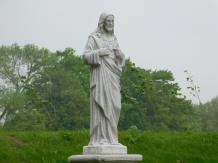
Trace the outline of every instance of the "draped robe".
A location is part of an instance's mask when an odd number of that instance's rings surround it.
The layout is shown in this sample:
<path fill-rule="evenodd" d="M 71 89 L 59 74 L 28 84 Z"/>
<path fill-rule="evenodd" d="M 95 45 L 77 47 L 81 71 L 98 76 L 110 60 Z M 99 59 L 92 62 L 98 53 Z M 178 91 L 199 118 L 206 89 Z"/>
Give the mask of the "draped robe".
<path fill-rule="evenodd" d="M 102 48 L 119 48 L 118 41 L 114 35 L 114 40 L 110 41 L 103 39 L 102 34 L 98 33 L 93 33 L 95 34 L 90 35 L 86 45 L 85 50 L 83 54 L 83 58 L 88 65 L 90 65 L 91 70 L 90 77 L 90 140 L 89 145 L 114 144 L 118 144 L 118 134 L 117 127 L 121 109 L 120 79 L 121 71 L 125 61 L 124 57 L 119 58 L 114 54 L 107 56 L 100 56 L 101 51 L 99 50 Z"/>

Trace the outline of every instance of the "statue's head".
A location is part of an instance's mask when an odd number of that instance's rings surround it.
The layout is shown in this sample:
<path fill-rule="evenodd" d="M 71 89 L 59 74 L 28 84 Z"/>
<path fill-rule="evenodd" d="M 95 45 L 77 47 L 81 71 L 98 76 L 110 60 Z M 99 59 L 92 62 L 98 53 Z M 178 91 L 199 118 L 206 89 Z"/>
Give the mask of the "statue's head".
<path fill-rule="evenodd" d="M 103 32 L 114 34 L 114 15 L 109 13 L 105 13 L 105 12 L 101 14 L 99 19 L 97 32 L 98 32 L 105 33 Z"/>

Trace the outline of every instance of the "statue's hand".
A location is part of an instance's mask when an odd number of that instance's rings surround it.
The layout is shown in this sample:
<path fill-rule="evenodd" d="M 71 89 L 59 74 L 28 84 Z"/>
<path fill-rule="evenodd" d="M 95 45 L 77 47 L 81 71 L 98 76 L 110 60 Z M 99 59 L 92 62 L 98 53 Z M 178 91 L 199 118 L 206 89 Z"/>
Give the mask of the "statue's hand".
<path fill-rule="evenodd" d="M 113 54 L 113 50 L 106 48 L 101 48 L 103 49 L 99 49 L 99 56 L 103 57 L 106 56 Z"/>
<path fill-rule="evenodd" d="M 119 49 L 114 49 L 115 55 L 116 57 L 122 59 L 124 56 L 123 52 Z"/>

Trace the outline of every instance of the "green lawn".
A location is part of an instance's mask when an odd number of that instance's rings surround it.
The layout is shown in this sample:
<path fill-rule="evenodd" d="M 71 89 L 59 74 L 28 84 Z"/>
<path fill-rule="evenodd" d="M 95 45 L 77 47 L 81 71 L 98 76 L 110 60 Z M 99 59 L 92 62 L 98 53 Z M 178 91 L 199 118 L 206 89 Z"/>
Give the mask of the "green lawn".
<path fill-rule="evenodd" d="M 142 162 L 149 163 L 201 163 L 205 162 L 210 163 L 218 163 L 218 132 L 155 132 L 125 131 L 120 133 L 119 137 L 121 143 L 128 146 L 128 152 L 131 154 L 142 154 L 144 158 Z M 69 131 L 47 132 L 12 132 L 0 131 L 0 163 L 67 163 L 67 157 L 73 154 L 81 154 L 83 145 L 87 145 L 89 137 L 88 135 L 88 131 L 84 130 L 80 131 Z"/>

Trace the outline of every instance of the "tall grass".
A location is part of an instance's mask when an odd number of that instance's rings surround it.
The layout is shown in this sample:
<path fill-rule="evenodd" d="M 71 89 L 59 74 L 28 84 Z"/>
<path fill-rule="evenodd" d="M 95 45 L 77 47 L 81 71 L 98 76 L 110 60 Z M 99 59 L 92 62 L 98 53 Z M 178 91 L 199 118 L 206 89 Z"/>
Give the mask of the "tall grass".
<path fill-rule="evenodd" d="M 218 133 L 214 132 L 143 132 L 136 130 L 134 131 L 130 130 L 128 131 L 120 131 L 119 136 L 120 142 L 128 147 L 128 153 L 142 154 L 144 158 L 142 162 L 149 163 L 218 163 Z M 89 135 L 87 130 L 82 130 L 80 131 L 69 131 L 47 132 L 12 132 L 0 131 L 0 163 L 66 163 L 69 156 L 73 154 L 82 154 L 82 147 L 88 143 Z"/>

